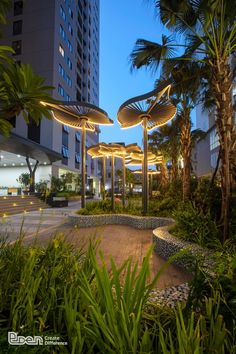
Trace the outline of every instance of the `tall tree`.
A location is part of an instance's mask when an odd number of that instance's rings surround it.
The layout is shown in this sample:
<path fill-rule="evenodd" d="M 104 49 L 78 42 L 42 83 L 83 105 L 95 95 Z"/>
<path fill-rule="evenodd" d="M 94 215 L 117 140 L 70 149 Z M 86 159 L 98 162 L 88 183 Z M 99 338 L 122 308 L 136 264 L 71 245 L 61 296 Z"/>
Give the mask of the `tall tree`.
<path fill-rule="evenodd" d="M 171 160 L 172 168 L 172 181 L 176 181 L 178 174 L 178 160 L 180 156 L 180 133 L 179 118 L 177 118 L 167 125 L 161 127 L 157 130 L 153 131 L 148 137 L 150 144 L 151 148 L 155 150 L 155 152 L 160 152 L 164 156 L 164 160 Z M 165 171 L 161 171 L 165 173 Z"/>
<path fill-rule="evenodd" d="M 165 39 L 165 47 L 162 48 L 162 59 L 167 52 L 173 60 L 200 62 L 208 69 L 210 78 L 209 83 L 216 110 L 216 122 L 220 143 L 221 165 L 221 188 L 222 194 L 221 217 L 223 225 L 223 237 L 224 241 L 229 235 L 230 216 L 230 204 L 232 193 L 233 179 L 235 179 L 235 169 L 236 135 L 234 124 L 232 102 L 232 77 L 231 58 L 236 49 L 236 9 L 234 1 L 220 0 L 183 0 L 179 1 L 165 0 L 154 1 L 163 24 L 176 33 L 180 33 L 185 35 L 185 42 L 181 45 L 172 42 L 170 38 Z M 184 49 L 181 55 L 176 50 L 177 45 Z"/>

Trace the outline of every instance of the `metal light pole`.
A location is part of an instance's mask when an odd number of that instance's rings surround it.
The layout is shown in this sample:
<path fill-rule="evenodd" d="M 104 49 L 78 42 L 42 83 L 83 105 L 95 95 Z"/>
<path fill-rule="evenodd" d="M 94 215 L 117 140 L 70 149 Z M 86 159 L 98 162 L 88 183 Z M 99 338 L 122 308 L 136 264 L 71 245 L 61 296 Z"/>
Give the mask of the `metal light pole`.
<path fill-rule="evenodd" d="M 112 210 L 114 213 L 115 209 L 115 206 L 114 191 L 115 173 L 115 167 L 114 169 L 115 161 L 115 157 L 112 153 L 111 158 L 111 198 Z"/>
<path fill-rule="evenodd" d="M 84 208 L 85 206 L 85 196 L 86 178 L 86 131 L 85 127 L 86 119 L 82 119 L 81 126 L 82 129 L 81 134 L 81 162 L 82 160 L 81 169 L 82 178 L 81 193 L 81 207 Z"/>
<path fill-rule="evenodd" d="M 122 161 L 122 203 L 123 207 L 125 207 L 125 203 L 126 187 L 126 171 L 125 160 L 125 156 L 123 156 Z"/>
<path fill-rule="evenodd" d="M 142 127 L 143 125 L 143 145 L 144 149 L 143 168 L 143 214 L 146 215 L 148 210 L 148 161 L 147 157 L 148 151 L 148 142 L 147 123 L 147 117 L 144 117 Z"/>
<path fill-rule="evenodd" d="M 105 195 L 105 191 L 106 175 L 106 156 L 103 156 L 103 168 L 102 183 L 102 195 L 104 201 L 106 199 Z"/>

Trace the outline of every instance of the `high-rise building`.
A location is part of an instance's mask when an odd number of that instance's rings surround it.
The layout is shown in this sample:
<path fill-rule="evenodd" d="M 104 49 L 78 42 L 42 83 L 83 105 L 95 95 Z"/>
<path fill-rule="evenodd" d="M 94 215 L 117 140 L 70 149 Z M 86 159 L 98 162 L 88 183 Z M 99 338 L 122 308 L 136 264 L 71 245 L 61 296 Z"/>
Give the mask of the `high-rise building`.
<path fill-rule="evenodd" d="M 99 0 L 29 0 L 25 1 L 13 1 L 13 5 L 7 20 L 7 25 L 2 26 L 3 36 L 0 43 L 12 46 L 15 51 L 15 60 L 20 63 L 30 64 L 35 72 L 46 79 L 46 84 L 54 87 L 52 93 L 53 97 L 62 101 L 83 101 L 98 105 L 99 101 Z M 49 175 L 59 176 L 69 170 L 76 173 L 80 172 L 80 132 L 59 124 L 53 120 L 43 119 L 38 126 L 31 122 L 28 126 L 22 117 L 17 117 L 11 139 L 13 143 L 11 148 L 5 151 L 6 145 L 0 141 L 0 149 L 5 157 L 0 162 L 0 169 L 10 170 L 8 174 L 13 177 L 7 180 L 0 181 L 0 185 L 16 184 L 15 177 L 27 170 L 24 159 L 26 155 L 32 159 L 39 159 L 39 167 L 36 173 L 36 181 L 49 178 Z M 97 161 L 93 160 L 87 156 L 87 175 L 91 189 L 98 189 L 98 170 Z M 95 132 L 87 134 L 87 147 L 98 142 L 99 138 L 99 130 L 97 127 Z M 15 160 L 14 165 L 8 163 L 7 158 L 12 158 L 7 152 L 20 154 L 21 158 Z M 14 142 L 18 139 L 23 139 L 25 148 L 19 151 L 19 144 L 14 147 Z M 44 150 L 44 156 L 33 152 L 38 149 Z"/>

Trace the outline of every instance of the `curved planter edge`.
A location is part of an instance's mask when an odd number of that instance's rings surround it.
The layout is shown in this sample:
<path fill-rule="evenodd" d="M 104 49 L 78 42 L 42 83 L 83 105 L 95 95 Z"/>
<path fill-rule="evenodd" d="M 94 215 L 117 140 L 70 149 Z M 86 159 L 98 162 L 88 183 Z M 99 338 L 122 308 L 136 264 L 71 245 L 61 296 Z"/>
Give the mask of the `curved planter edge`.
<path fill-rule="evenodd" d="M 76 225 L 80 227 L 91 227 L 116 224 L 117 225 L 128 225 L 135 228 L 140 229 L 155 229 L 155 228 L 171 224 L 175 221 L 171 218 L 157 217 L 149 217 L 139 216 L 124 214 L 111 214 L 89 215 L 83 215 L 69 214 L 68 217 L 69 221 L 72 225 Z"/>
<path fill-rule="evenodd" d="M 173 256 L 177 253 L 181 251 L 187 251 L 175 259 L 173 263 L 178 266 L 189 272 L 194 272 L 194 264 L 197 259 L 201 261 L 205 270 L 209 276 L 215 276 L 212 270 L 214 266 L 210 258 L 212 254 L 212 252 L 194 243 L 188 241 L 182 240 L 176 237 L 169 232 L 170 228 L 174 225 L 174 221 L 173 223 L 166 226 L 159 227 L 153 230 L 153 241 L 155 252 L 160 256 L 166 259 L 168 259 Z"/>

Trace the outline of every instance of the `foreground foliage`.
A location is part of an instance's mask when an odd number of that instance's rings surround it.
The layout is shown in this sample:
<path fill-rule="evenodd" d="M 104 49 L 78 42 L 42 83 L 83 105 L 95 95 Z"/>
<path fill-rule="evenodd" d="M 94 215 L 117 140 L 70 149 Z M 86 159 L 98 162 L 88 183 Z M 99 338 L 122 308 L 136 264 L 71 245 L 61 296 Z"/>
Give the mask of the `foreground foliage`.
<path fill-rule="evenodd" d="M 148 283 L 151 249 L 144 260 L 141 270 L 128 259 L 118 268 L 111 259 L 111 268 L 109 272 L 102 256 L 99 263 L 96 258 L 97 243 L 91 243 L 86 251 L 76 250 L 64 240 L 63 235 L 58 235 L 50 241 L 46 248 L 39 246 L 36 241 L 31 247 L 23 247 L 23 234 L 14 245 L 9 245 L 2 241 L 0 256 L 0 349 L 1 353 L 27 352 L 50 353 L 123 353 L 208 353 L 212 352 L 223 353 L 235 353 L 233 322 L 236 314 L 235 306 L 231 308 L 231 318 L 226 317 L 224 294 L 221 290 L 224 285 L 212 287 L 211 293 L 203 293 L 196 298 L 198 283 L 203 288 L 198 275 L 194 282 L 188 304 L 175 310 L 158 306 L 151 306 L 148 302 L 149 295 L 155 283 Z M 50 346 L 9 348 L 7 344 L 7 333 L 10 329 L 23 335 L 59 336 L 61 341 L 68 341 L 68 346 Z M 227 291 L 232 288 L 230 299 L 235 302 L 235 291 L 232 286 L 235 275 L 235 260 L 231 264 L 229 275 L 226 270 L 222 273 L 228 280 Z"/>

